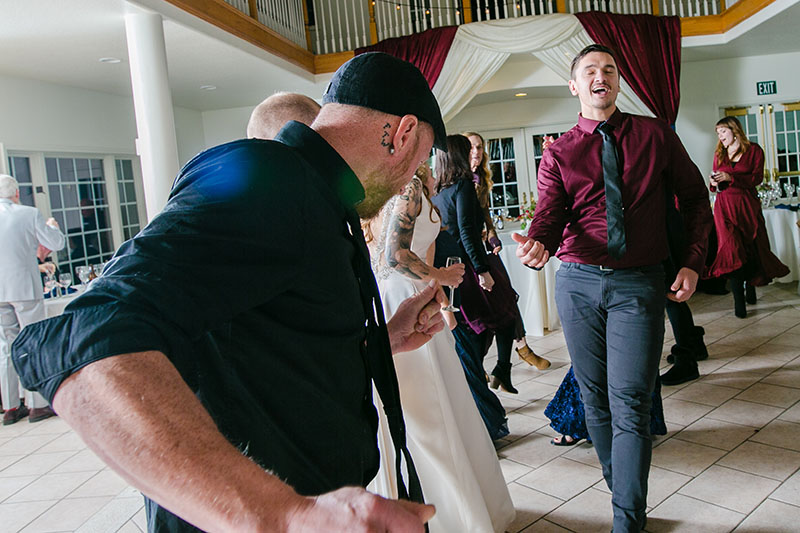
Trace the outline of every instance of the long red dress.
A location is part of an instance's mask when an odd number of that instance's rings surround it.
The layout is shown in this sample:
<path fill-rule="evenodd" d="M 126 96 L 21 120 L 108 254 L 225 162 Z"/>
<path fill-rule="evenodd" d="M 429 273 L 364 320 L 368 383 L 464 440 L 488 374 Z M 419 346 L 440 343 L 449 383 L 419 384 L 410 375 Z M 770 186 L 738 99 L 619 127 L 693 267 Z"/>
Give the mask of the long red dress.
<path fill-rule="evenodd" d="M 733 178 L 726 190 L 718 191 L 714 206 L 714 219 L 718 242 L 716 259 L 708 269 L 705 277 L 717 277 L 731 273 L 744 267 L 748 283 L 754 286 L 762 286 L 768 284 L 772 279 L 782 277 L 790 273 L 789 269 L 771 252 L 764 219 L 756 188 L 763 180 L 764 158 L 763 148 L 753 142 L 737 163 L 720 164 L 715 156 L 713 167 L 714 171 L 728 172 Z M 709 187 L 713 193 L 716 189 L 713 185 Z"/>

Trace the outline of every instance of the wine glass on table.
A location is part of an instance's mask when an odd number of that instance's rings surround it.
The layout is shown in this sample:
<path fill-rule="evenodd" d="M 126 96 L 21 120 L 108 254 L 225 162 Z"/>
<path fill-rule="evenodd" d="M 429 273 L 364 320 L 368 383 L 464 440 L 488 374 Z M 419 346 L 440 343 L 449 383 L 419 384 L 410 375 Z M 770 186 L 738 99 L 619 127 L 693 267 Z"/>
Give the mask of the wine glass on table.
<path fill-rule="evenodd" d="M 453 298 L 454 294 L 455 286 L 449 286 L 449 301 L 448 305 L 443 308 L 443 310 L 453 312 L 458 312 L 460 311 L 457 307 L 453 306 Z M 449 267 L 455 264 L 461 263 L 461 258 L 458 256 L 448 256 L 446 262 L 446 267 Z"/>
<path fill-rule="evenodd" d="M 76 271 L 77 275 L 83 286 L 85 288 L 88 282 L 90 277 L 91 267 L 83 265 L 85 266 L 77 266 Z"/>
<path fill-rule="evenodd" d="M 44 284 L 45 294 L 48 294 L 52 293 L 53 289 L 57 287 L 58 283 L 54 274 L 48 272 L 44 278 Z"/>
<path fill-rule="evenodd" d="M 72 283 L 73 279 L 71 273 L 61 273 L 58 278 L 59 283 L 64 290 L 64 294 L 69 294 L 69 287 Z"/>

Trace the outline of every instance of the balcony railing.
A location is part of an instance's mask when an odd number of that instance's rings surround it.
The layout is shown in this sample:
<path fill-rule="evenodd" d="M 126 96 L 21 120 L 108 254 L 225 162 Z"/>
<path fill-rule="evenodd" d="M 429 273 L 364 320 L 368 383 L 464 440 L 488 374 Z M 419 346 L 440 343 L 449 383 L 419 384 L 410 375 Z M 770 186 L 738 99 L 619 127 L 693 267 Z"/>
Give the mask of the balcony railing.
<path fill-rule="evenodd" d="M 404 36 L 434 28 L 481 21 L 558 13 L 576 13 L 596 10 L 610 13 L 672 15 L 681 17 L 684 35 L 698 35 L 724 32 L 769 4 L 774 0 L 201 0 L 167 0 L 257 44 L 263 42 L 263 46 L 313 72 L 328 72 L 343 62 L 353 50 L 385 39 Z M 200 8 L 200 4 L 224 6 L 225 10 Z M 241 23 L 250 20 L 251 30 Z"/>

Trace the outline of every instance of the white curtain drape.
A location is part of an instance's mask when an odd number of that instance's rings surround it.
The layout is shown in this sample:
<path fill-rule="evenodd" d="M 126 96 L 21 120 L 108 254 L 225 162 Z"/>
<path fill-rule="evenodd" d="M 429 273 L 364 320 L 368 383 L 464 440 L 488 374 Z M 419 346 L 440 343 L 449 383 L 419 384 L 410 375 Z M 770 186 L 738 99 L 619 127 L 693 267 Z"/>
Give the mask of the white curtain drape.
<path fill-rule="evenodd" d="M 511 54 L 529 52 L 536 56 L 566 82 L 569 78 L 569 68 L 571 60 L 579 51 L 593 42 L 574 15 L 564 14 L 547 15 L 480 22 L 459 26 L 449 52 L 433 91 L 438 100 L 445 122 L 449 121 L 464 108 L 505 62 Z M 617 104 L 623 111 L 650 116 L 654 116 L 622 79 Z"/>

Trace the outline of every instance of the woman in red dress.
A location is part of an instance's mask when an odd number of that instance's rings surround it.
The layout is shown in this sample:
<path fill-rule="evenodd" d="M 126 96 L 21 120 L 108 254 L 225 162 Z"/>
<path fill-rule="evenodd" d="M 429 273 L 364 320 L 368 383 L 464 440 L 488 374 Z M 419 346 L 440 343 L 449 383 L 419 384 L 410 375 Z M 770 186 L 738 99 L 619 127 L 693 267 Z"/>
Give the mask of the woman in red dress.
<path fill-rule="evenodd" d="M 725 117 L 717 122 L 716 129 L 719 141 L 715 153 L 709 190 L 717 193 L 714 209 L 714 217 L 718 243 L 716 258 L 708 270 L 707 277 L 729 276 L 734 297 L 735 315 L 740 318 L 746 318 L 746 303 L 754 304 L 756 300 L 755 286 L 767 285 L 775 278 L 784 277 L 790 270 L 771 252 L 756 187 L 763 181 L 764 153 L 760 146 L 747 139 L 738 120 L 734 117 Z"/>

